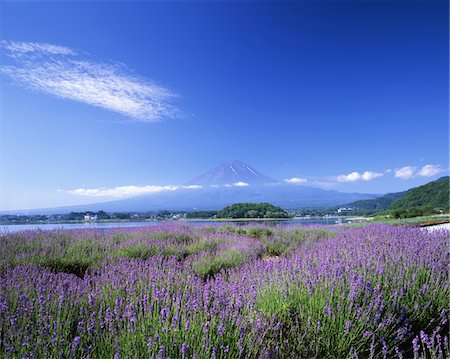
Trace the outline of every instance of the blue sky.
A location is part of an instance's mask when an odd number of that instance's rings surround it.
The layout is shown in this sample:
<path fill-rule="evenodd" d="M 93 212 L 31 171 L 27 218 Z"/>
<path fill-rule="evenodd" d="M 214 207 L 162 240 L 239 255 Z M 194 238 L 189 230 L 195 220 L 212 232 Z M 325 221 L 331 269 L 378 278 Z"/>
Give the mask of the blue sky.
<path fill-rule="evenodd" d="M 447 174 L 449 165 L 448 68 L 448 5 L 447 1 L 319 2 L 26 2 L 1 2 L 1 185 L 0 210 L 34 208 L 103 201 L 127 195 L 178 188 L 191 179 L 226 160 L 238 159 L 281 181 L 297 178 L 292 185 L 309 185 L 349 192 L 384 193 L 408 189 Z"/>

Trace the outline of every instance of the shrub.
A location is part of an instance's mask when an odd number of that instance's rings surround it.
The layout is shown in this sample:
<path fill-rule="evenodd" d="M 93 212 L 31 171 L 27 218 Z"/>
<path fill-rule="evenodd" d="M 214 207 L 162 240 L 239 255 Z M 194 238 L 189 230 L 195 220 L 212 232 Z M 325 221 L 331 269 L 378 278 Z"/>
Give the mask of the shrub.
<path fill-rule="evenodd" d="M 228 249 L 216 256 L 209 255 L 202 258 L 192 263 L 192 267 L 196 275 L 204 279 L 215 275 L 223 269 L 227 269 L 236 267 L 243 263 L 245 259 L 246 255 L 238 250 L 232 249 Z"/>
<path fill-rule="evenodd" d="M 273 233 L 270 229 L 262 227 L 253 227 L 246 230 L 246 234 L 250 237 L 259 239 L 265 237 L 267 237 L 273 235 Z"/>
<path fill-rule="evenodd" d="M 115 257 L 126 257 L 140 259 L 145 260 L 152 256 L 158 255 L 159 250 L 157 246 L 153 245 L 135 244 L 137 245 L 131 245 L 127 247 L 120 249 L 115 252 Z"/>
<path fill-rule="evenodd" d="M 48 268 L 54 272 L 54 273 L 58 273 L 62 272 L 75 275 L 81 278 L 83 278 L 87 271 L 92 267 L 94 263 L 88 260 L 81 258 L 76 258 L 70 257 L 64 256 L 66 257 L 43 257 L 35 259 L 35 263 L 40 265 L 40 266 Z"/>

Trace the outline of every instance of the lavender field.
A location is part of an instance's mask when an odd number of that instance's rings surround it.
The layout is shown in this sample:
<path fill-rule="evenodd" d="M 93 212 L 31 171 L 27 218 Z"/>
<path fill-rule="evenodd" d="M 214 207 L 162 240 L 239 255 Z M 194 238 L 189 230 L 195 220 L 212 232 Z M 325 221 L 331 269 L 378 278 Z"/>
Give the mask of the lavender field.
<path fill-rule="evenodd" d="M 56 231 L 34 231 L 2 235 L 0 262 L 0 357 L 15 358 L 331 358 L 448 358 L 450 354 L 448 341 L 449 323 L 449 232 L 444 230 L 429 232 L 416 228 L 370 225 L 358 228 L 343 227 L 247 226 L 188 227 L 180 224 L 163 224 L 159 226 L 135 229 Z"/>

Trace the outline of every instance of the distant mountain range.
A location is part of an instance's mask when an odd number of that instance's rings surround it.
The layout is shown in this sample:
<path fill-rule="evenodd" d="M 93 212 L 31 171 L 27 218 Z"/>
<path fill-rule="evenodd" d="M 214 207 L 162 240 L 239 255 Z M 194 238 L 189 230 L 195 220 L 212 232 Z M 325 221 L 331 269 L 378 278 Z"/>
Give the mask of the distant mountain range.
<path fill-rule="evenodd" d="M 371 214 L 384 210 L 405 209 L 416 207 L 425 207 L 440 208 L 445 211 L 449 211 L 449 196 L 450 180 L 449 176 L 445 176 L 421 186 L 413 188 L 407 191 L 387 194 L 378 198 L 367 200 L 361 200 L 346 204 L 343 206 L 353 208 L 362 213 Z"/>
<path fill-rule="evenodd" d="M 240 161 L 235 160 L 226 162 L 207 172 L 187 182 L 185 186 L 181 186 L 175 191 L 166 191 L 124 199 L 100 203 L 45 209 L 41 209 L 15 212 L 34 214 L 49 214 L 88 211 L 125 212 L 138 212 L 162 210 L 181 210 L 185 211 L 200 210 L 217 210 L 237 202 L 267 202 L 286 209 L 330 207 L 355 201 L 375 198 L 378 195 L 355 193 L 344 193 L 332 190 L 325 190 L 300 184 L 291 184 L 278 181 L 263 174 L 252 167 Z"/>

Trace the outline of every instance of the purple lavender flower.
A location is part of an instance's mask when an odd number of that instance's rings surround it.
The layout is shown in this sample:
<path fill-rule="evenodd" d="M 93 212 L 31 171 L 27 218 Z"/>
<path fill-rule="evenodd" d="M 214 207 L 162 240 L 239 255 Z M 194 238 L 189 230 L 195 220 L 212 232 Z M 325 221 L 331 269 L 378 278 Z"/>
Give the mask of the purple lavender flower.
<path fill-rule="evenodd" d="M 344 333 L 347 335 L 349 332 L 351 325 L 351 321 L 349 320 L 347 320 L 344 328 Z"/>
<path fill-rule="evenodd" d="M 76 351 L 80 343 L 81 338 L 78 336 L 76 336 L 73 341 L 72 343 L 72 347 L 71 352 L 73 356 Z"/>
<path fill-rule="evenodd" d="M 183 357 L 184 357 L 188 355 L 189 355 L 189 347 L 184 341 L 181 348 L 181 350 Z"/>
<path fill-rule="evenodd" d="M 220 324 L 217 328 L 217 331 L 220 337 L 221 335 L 221 338 L 224 334 L 223 328 Z"/>
<path fill-rule="evenodd" d="M 415 355 L 419 352 L 420 348 L 419 339 L 417 336 L 413 339 L 413 351 Z"/>

